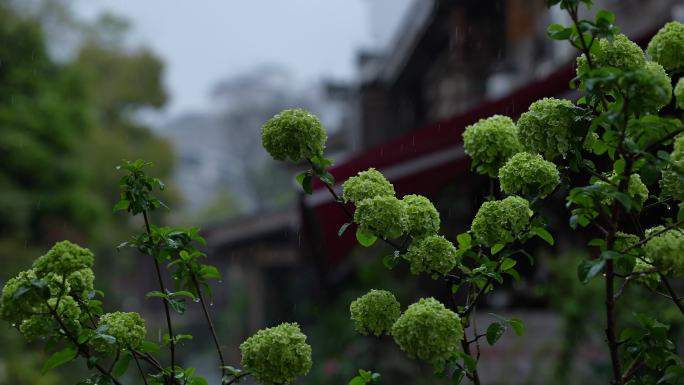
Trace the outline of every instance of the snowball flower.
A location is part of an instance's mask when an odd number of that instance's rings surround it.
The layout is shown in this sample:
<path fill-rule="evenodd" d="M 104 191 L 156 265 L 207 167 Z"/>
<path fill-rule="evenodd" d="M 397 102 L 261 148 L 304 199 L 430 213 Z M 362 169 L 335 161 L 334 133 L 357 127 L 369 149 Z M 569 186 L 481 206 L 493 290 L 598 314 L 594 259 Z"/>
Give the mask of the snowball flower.
<path fill-rule="evenodd" d="M 378 171 L 374 168 L 369 168 L 368 170 L 360 172 L 355 176 L 351 177 L 343 183 L 343 198 L 345 202 L 359 202 L 365 199 L 372 198 L 378 196 L 395 196 L 394 186 Z"/>
<path fill-rule="evenodd" d="M 464 150 L 473 160 L 473 166 L 477 167 L 477 172 L 481 174 L 492 176 L 496 176 L 499 168 L 513 155 L 523 150 L 518 138 L 518 130 L 513 122 L 509 117 L 500 115 L 493 115 L 495 116 L 480 120 L 476 123 L 466 127 L 463 134 Z"/>
<path fill-rule="evenodd" d="M 451 271 L 457 264 L 459 260 L 456 249 L 450 241 L 439 235 L 431 235 L 414 241 L 403 256 L 410 264 L 410 269 L 412 274 L 417 274 L 424 273 L 431 274 L 435 279 L 439 273 L 443 275 Z"/>
<path fill-rule="evenodd" d="M 636 114 L 641 114 L 656 113 L 670 102 L 672 98 L 672 87 L 671 80 L 662 66 L 655 62 L 649 62 L 644 66 L 642 71 L 635 73 L 631 75 L 627 93 L 631 100 L 630 110 Z"/>
<path fill-rule="evenodd" d="M 677 107 L 680 109 L 684 109 L 684 77 L 683 77 L 678 80 L 678 81 L 674 89 L 674 93 L 676 100 Z"/>
<path fill-rule="evenodd" d="M 447 361 L 453 358 L 457 353 L 459 342 L 463 335 L 463 329 L 458 315 L 433 298 L 424 298 L 413 304 L 401 315 L 392 328 L 391 333 L 399 347 L 411 357 L 426 361 L 432 364 L 435 368 L 440 367 Z"/>
<path fill-rule="evenodd" d="M 542 156 L 525 152 L 521 152 L 513 156 L 499 171 L 499 177 L 502 190 L 508 194 L 514 195 L 515 194 L 527 196 L 538 196 L 542 198 L 551 193 L 560 182 L 560 178 L 559 173 L 554 163 L 544 160 Z"/>
<path fill-rule="evenodd" d="M 36 275 L 40 278 L 52 272 L 61 275 L 68 275 L 78 270 L 86 268 L 92 268 L 94 262 L 93 253 L 89 250 L 65 240 L 57 243 L 44 255 L 38 258 L 33 265 Z"/>
<path fill-rule="evenodd" d="M 368 293 L 358 298 L 351 303 L 350 308 L 351 318 L 354 322 L 355 328 L 358 332 L 364 335 L 372 334 L 378 336 L 388 333 L 395 321 L 399 318 L 401 311 L 399 303 L 391 292 L 384 290 L 370 290 Z"/>
<path fill-rule="evenodd" d="M 101 316 L 98 326 L 106 328 L 105 334 L 114 337 L 116 344 L 121 348 L 126 348 L 135 349 L 139 347 L 144 340 L 146 334 L 146 330 L 144 321 L 138 313 L 132 312 L 118 312 L 107 313 Z M 94 345 L 98 351 L 110 351 L 114 348 L 114 344 L 108 344 L 104 341 L 94 340 Z"/>
<path fill-rule="evenodd" d="M 397 238 L 408 231 L 408 221 L 405 204 L 393 196 L 377 196 L 373 198 L 365 199 L 357 204 L 356 210 L 354 214 L 354 220 L 363 231 L 374 234 L 386 239 Z"/>
<path fill-rule="evenodd" d="M 573 136 L 571 128 L 574 122 L 575 115 L 573 111 L 574 107 L 571 101 L 552 98 L 545 98 L 533 103 L 527 112 L 523 113 L 518 120 L 518 135 L 523 146 L 531 153 L 540 153 L 548 160 L 552 160 L 559 155 L 565 156 L 579 139 Z"/>
<path fill-rule="evenodd" d="M 262 145 L 275 160 L 295 162 L 323 155 L 327 135 L 318 118 L 313 114 L 302 109 L 288 109 L 282 111 L 267 121 L 262 128 Z"/>
<path fill-rule="evenodd" d="M 656 236 L 651 239 L 644 245 L 643 249 L 646 257 L 653 262 L 655 266 L 674 276 L 684 276 L 684 234 L 681 229 L 672 229 Z M 646 235 L 648 236 L 658 231 L 662 231 L 665 227 L 660 226 L 647 230 Z"/>
<path fill-rule="evenodd" d="M 667 167 L 662 170 L 661 179 L 659 183 L 664 196 L 670 196 L 679 201 L 684 201 L 684 181 L 677 171 L 672 167 L 668 165 Z M 677 166 L 681 168 L 684 167 L 684 136 L 680 136 L 676 138 L 671 155 L 670 156 L 670 160 Z"/>
<path fill-rule="evenodd" d="M 512 241 L 524 231 L 529 223 L 532 212 L 529 208 L 529 202 L 522 198 L 515 196 L 511 196 L 501 200 L 484 202 L 475 216 L 471 225 L 471 230 L 477 240 L 481 243 L 487 245 L 493 245 L 499 243 L 507 243 Z"/>
<path fill-rule="evenodd" d="M 616 67 L 624 70 L 628 70 L 640 68 L 644 66 L 646 62 L 644 53 L 640 47 L 629 39 L 625 34 L 617 34 L 612 41 L 606 38 L 599 39 L 599 51 L 594 55 L 596 63 L 599 67 L 608 66 Z"/>
<path fill-rule="evenodd" d="M 402 198 L 402 201 L 405 205 L 408 218 L 408 225 L 409 233 L 414 237 L 421 237 L 437 233 L 440 225 L 440 218 L 439 213 L 429 199 L 423 196 L 417 195 L 407 195 Z"/>
<path fill-rule="evenodd" d="M 3 289 L 0 298 L 0 318 L 10 323 L 18 323 L 25 319 L 40 306 L 40 302 L 29 304 L 26 303 L 27 299 L 23 296 L 17 298 L 16 293 L 18 289 L 28 286 L 32 280 L 37 279 L 34 269 L 20 272 L 17 276 L 8 280 Z M 36 299 L 33 295 L 31 299 Z"/>
<path fill-rule="evenodd" d="M 301 332 L 298 323 L 283 323 L 275 327 L 260 330 L 241 344 L 240 348 L 242 355 L 242 364 L 258 382 L 265 385 L 286 384 L 291 382 L 297 377 L 308 373 L 312 366 L 311 351 L 311 346 L 306 343 L 306 336 Z"/>
<path fill-rule="evenodd" d="M 646 51 L 651 57 L 655 61 L 662 65 L 668 71 L 678 70 L 684 68 L 684 25 L 676 21 L 665 24 L 653 37 L 649 43 Z"/>

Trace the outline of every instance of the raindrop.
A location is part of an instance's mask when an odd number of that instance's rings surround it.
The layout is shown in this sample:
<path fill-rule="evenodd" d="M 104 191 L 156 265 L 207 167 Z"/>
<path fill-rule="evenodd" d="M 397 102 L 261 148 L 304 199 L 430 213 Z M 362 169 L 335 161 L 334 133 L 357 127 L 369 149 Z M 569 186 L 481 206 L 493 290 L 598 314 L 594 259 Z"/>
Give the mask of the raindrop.
<path fill-rule="evenodd" d="M 193 301 L 196 303 L 200 302 L 200 299 L 199 298 L 195 298 Z"/>

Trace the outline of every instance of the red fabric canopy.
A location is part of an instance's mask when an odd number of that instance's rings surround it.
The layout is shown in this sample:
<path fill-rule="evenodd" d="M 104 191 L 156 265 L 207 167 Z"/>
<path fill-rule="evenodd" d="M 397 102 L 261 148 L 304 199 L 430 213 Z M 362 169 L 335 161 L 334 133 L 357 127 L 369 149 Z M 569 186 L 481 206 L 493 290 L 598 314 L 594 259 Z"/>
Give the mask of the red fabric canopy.
<path fill-rule="evenodd" d="M 567 92 L 569 82 L 574 76 L 574 67 L 568 64 L 549 75 L 516 90 L 507 96 L 497 100 L 485 102 L 459 115 L 424 126 L 391 140 L 384 144 L 370 149 L 330 169 L 338 183 L 335 188 L 339 195 L 341 191 L 341 183 L 358 172 L 373 167 L 381 171 L 394 185 L 398 197 L 408 194 L 420 194 L 429 196 L 458 178 L 470 175 L 470 160 L 463 152 L 462 133 L 465 127 L 491 115 L 500 114 L 516 117 L 521 113 L 526 111 L 531 103 L 544 97 L 555 96 Z M 338 238 L 338 231 L 341 225 L 349 221 L 345 213 L 334 200 L 322 183 L 315 181 L 313 194 L 304 196 L 302 204 L 307 213 L 304 223 L 309 224 L 305 230 L 315 243 L 316 252 L 325 255 L 329 265 L 335 265 L 355 247 L 355 229 L 352 225 L 342 236 Z"/>

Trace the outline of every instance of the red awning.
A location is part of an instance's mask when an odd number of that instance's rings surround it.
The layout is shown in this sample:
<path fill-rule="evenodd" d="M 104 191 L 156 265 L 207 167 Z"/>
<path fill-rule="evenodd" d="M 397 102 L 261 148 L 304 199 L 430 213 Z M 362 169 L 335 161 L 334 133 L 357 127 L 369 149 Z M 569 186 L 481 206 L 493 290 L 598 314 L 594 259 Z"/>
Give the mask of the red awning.
<path fill-rule="evenodd" d="M 568 91 L 568 85 L 574 74 L 573 66 L 568 64 L 544 78 L 528 84 L 500 99 L 483 103 L 457 116 L 427 125 L 393 139 L 382 145 L 370 149 L 340 164 L 333 166 L 330 170 L 338 183 L 335 187 L 336 192 L 341 193 L 341 183 L 358 172 L 374 167 L 383 173 L 394 185 L 398 197 L 408 194 L 419 194 L 430 196 L 458 178 L 469 175 L 470 161 L 463 151 L 462 134 L 465 127 L 481 119 L 496 114 L 501 114 L 516 117 L 527 109 L 531 103 L 544 97 L 559 95 Z M 313 194 L 304 196 L 303 207 L 308 213 L 308 221 L 310 228 L 306 230 L 317 244 L 316 250 L 326 256 L 329 264 L 334 265 L 347 255 L 356 244 L 354 227 L 350 227 L 342 237 L 338 237 L 338 230 L 342 224 L 349 221 L 345 214 L 320 182 L 316 181 Z"/>

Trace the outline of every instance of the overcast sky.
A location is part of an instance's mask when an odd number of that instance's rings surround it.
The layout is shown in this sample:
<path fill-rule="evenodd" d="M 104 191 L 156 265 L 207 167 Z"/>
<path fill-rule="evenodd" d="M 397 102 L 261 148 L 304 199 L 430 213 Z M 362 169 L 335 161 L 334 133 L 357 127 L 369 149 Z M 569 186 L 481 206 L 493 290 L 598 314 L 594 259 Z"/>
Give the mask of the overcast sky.
<path fill-rule="evenodd" d="M 166 115 L 175 115 L 182 112 L 207 109 L 210 102 L 208 96 L 212 86 L 219 80 L 247 71 L 260 64 L 281 64 L 289 68 L 298 79 L 307 81 L 330 77 L 350 80 L 355 74 L 355 55 L 359 48 L 377 44 L 385 24 L 393 24 L 409 0 L 171 0 L 81 0 L 74 3 L 78 14 L 90 18 L 106 10 L 125 17 L 133 23 L 131 43 L 148 45 L 162 57 L 166 65 L 165 81 L 171 95 Z M 384 3 L 385 7 L 377 8 L 379 3 Z"/>

